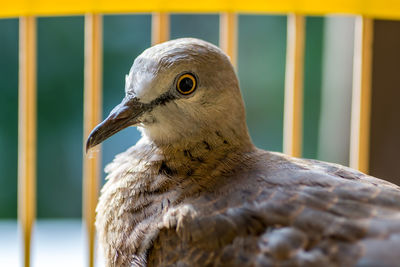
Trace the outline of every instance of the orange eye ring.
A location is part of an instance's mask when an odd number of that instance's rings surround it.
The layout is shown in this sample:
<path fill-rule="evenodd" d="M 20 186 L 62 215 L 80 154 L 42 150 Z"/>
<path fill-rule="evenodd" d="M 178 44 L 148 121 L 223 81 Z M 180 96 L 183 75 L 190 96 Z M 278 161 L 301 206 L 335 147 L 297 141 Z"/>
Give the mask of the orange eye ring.
<path fill-rule="evenodd" d="M 183 94 L 184 95 L 188 95 L 192 93 L 196 88 L 197 86 L 197 82 L 195 76 L 189 73 L 187 73 L 180 76 L 177 82 L 176 87 L 179 93 Z"/>

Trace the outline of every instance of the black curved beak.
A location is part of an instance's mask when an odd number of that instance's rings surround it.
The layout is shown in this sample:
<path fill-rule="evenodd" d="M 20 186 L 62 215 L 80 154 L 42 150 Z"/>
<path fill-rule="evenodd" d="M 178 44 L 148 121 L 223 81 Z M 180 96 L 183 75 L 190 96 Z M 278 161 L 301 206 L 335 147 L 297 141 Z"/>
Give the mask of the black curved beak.
<path fill-rule="evenodd" d="M 116 133 L 128 127 L 139 123 L 138 119 L 146 110 L 146 105 L 139 102 L 137 98 L 125 98 L 121 103 L 114 108 L 106 119 L 94 128 L 88 137 L 86 144 L 86 152 L 91 148 L 99 144 Z"/>

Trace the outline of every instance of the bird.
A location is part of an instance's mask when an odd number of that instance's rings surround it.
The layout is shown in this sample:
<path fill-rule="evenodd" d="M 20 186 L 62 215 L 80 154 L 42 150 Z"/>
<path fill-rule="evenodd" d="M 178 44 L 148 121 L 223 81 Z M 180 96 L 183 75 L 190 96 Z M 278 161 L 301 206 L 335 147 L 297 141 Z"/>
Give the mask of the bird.
<path fill-rule="evenodd" d="M 106 266 L 400 266 L 400 187 L 396 185 L 341 165 L 314 160 L 297 158 L 281 153 L 259 149 L 252 143 L 246 123 L 245 109 L 237 76 L 228 56 L 218 47 L 203 40 L 192 38 L 182 38 L 165 42 L 146 49 L 134 61 L 125 82 L 125 97 L 89 135 L 86 145 L 87 151 L 126 127 L 135 126 L 141 133 L 141 139 L 106 166 L 107 182 L 103 186 L 96 211 L 96 226 L 99 242 L 103 250 Z"/>

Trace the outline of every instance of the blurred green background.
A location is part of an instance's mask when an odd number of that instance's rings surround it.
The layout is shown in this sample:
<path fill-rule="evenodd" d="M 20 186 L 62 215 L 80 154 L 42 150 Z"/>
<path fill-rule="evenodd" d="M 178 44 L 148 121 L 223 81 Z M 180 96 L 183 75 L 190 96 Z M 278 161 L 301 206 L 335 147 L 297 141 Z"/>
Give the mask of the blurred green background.
<path fill-rule="evenodd" d="M 37 87 L 38 113 L 37 217 L 42 218 L 81 217 L 82 196 L 83 92 L 83 74 L 84 18 L 80 16 L 74 17 L 44 17 L 38 19 L 38 82 Z M 247 111 L 247 121 L 253 141 L 259 147 L 270 150 L 282 151 L 284 73 L 285 69 L 286 37 L 286 16 L 239 15 L 238 73 Z M 17 189 L 18 65 L 18 19 L 1 19 L 0 24 L 0 195 L 0 218 L 17 218 Z M 120 102 L 124 94 L 124 77 L 129 70 L 134 58 L 150 45 L 151 15 L 114 15 L 104 17 L 103 115 L 106 116 L 113 107 Z M 303 156 L 309 158 L 318 158 L 318 142 L 321 90 L 321 76 L 324 18 L 308 17 L 306 27 L 307 36 L 305 65 L 304 134 Z M 171 15 L 171 38 L 188 37 L 202 38 L 215 44 L 219 43 L 219 16 L 214 15 Z M 140 136 L 136 128 L 128 128 L 103 143 L 102 168 L 118 153 L 123 151 L 135 143 Z"/>

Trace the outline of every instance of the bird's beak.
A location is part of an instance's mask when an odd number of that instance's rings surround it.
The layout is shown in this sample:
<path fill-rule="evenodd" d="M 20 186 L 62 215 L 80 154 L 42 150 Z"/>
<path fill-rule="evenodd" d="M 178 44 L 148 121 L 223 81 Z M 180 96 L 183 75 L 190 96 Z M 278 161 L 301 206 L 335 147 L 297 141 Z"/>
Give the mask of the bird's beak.
<path fill-rule="evenodd" d="M 137 100 L 137 98 L 126 98 L 110 112 L 109 116 L 105 120 L 95 127 L 88 137 L 86 144 L 86 152 L 91 148 L 102 142 L 116 133 L 120 131 L 129 126 L 131 126 L 139 123 L 138 119 L 146 110 L 146 106 L 142 103 Z"/>

